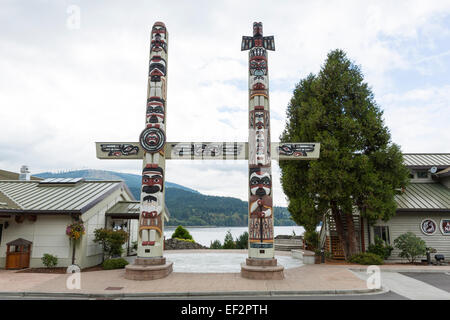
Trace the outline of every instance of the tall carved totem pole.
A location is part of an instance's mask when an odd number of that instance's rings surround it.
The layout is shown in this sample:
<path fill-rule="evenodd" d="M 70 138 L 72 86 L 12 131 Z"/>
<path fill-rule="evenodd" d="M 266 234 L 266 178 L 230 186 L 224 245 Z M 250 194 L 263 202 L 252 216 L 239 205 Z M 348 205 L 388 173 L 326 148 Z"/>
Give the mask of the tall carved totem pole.
<path fill-rule="evenodd" d="M 253 37 L 244 36 L 242 40 L 241 51 L 249 50 L 249 71 L 248 75 L 249 93 L 249 139 L 248 143 L 249 187 L 249 215 L 248 219 L 249 227 L 249 250 L 246 265 L 252 268 L 265 268 L 270 267 L 275 268 L 274 272 L 269 272 L 274 278 L 282 278 L 283 267 L 277 266 L 277 262 L 274 256 L 274 227 L 273 210 L 272 189 L 270 123 L 269 85 L 268 72 L 268 50 L 275 51 L 274 36 L 263 37 L 263 27 L 261 22 L 253 22 Z M 242 274 L 248 277 L 249 273 L 246 266 L 242 265 Z"/>
<path fill-rule="evenodd" d="M 273 233 L 272 185 L 271 162 L 269 86 L 267 50 L 275 50 L 274 43 L 274 37 L 263 37 L 262 23 L 256 21 L 253 25 L 253 37 L 243 37 L 241 50 L 249 50 L 249 141 L 248 145 L 249 185 L 249 258 L 274 258 Z"/>
<path fill-rule="evenodd" d="M 168 33 L 163 22 L 157 22 L 153 25 L 151 37 L 146 114 L 145 128 L 140 135 L 139 142 L 144 151 L 140 208 L 141 212 L 139 222 L 138 245 L 137 257 L 163 257 L 164 236 L 163 232 L 165 209 L 164 175 L 165 165 L 164 147 L 165 143 L 166 107 L 166 98 L 168 43 Z"/>
<path fill-rule="evenodd" d="M 165 276 L 172 271 L 172 263 L 167 264 L 163 256 L 164 242 L 164 220 L 167 216 L 165 205 L 164 175 L 165 167 L 165 150 L 166 136 L 165 132 L 166 120 L 168 42 L 168 32 L 163 22 L 157 22 L 152 26 L 150 50 L 145 126 L 139 138 L 139 143 L 143 151 L 142 185 L 141 190 L 137 257 L 134 265 L 127 266 L 126 277 L 132 279 L 155 279 Z"/>

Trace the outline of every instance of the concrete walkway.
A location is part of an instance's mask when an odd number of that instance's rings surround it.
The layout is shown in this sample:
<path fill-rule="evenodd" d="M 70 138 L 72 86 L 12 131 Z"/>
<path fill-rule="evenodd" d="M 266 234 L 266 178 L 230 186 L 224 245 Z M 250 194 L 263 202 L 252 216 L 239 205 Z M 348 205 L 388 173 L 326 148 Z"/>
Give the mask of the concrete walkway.
<path fill-rule="evenodd" d="M 0 270 L 0 295 L 23 295 L 36 296 L 40 294 L 45 295 L 81 297 L 141 297 L 207 296 L 212 297 L 221 295 L 238 296 L 310 295 L 379 293 L 383 290 L 368 289 L 363 274 L 367 268 L 357 265 L 337 265 L 321 264 L 317 265 L 305 265 L 285 270 L 285 280 L 253 280 L 242 278 L 239 273 L 196 273 L 174 272 L 165 278 L 151 281 L 136 281 L 124 279 L 125 269 L 116 270 L 84 272 L 80 274 L 81 289 L 68 289 L 65 284 L 70 275 L 64 274 L 18 273 L 8 270 Z M 383 285 L 402 295 L 413 298 L 422 297 L 428 294 L 433 298 L 447 298 L 438 289 L 417 280 L 400 275 L 395 271 L 396 267 L 381 266 L 382 272 Z M 396 270 L 415 272 L 421 270 L 425 272 L 437 270 L 450 272 L 450 267 L 423 267 L 419 269 L 414 266 L 402 266 Z M 287 252 L 276 252 L 276 256 L 283 255 L 291 255 Z M 418 291 L 423 292 L 421 296 L 411 294 Z M 208 252 L 222 252 L 219 250 L 208 250 Z M 195 253 L 205 252 L 205 250 L 196 250 Z M 183 252 L 187 253 L 192 250 L 170 252 Z M 394 269 L 390 276 L 388 271 Z M 234 252 L 243 252 L 238 249 Z"/>
<path fill-rule="evenodd" d="M 70 275 L 60 274 L 16 273 L 12 271 L 0 270 L 0 292 L 21 294 L 42 293 L 48 293 L 64 295 L 78 295 L 83 294 L 105 296 L 109 295 L 130 296 L 202 296 L 227 295 L 239 296 L 252 295 L 315 294 L 353 294 L 373 292 L 375 291 L 367 289 L 366 282 L 360 279 L 347 268 L 338 267 L 327 265 L 306 265 L 285 270 L 285 280 L 253 280 L 242 278 L 239 273 L 193 273 L 173 272 L 166 278 L 149 281 L 136 281 L 124 279 L 125 270 L 94 271 L 81 273 L 81 289 L 67 289 L 66 282 Z M 284 252 L 277 252 L 276 256 L 291 254 Z"/>

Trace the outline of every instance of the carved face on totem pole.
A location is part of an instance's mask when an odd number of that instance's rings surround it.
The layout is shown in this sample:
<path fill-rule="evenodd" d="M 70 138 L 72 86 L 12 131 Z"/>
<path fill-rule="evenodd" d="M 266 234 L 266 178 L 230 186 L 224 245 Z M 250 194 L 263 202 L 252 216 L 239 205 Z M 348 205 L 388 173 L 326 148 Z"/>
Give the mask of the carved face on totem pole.
<path fill-rule="evenodd" d="M 164 123 L 165 115 L 165 100 L 158 97 L 152 97 L 148 99 L 146 117 L 147 123 L 155 124 L 157 123 L 162 124 Z"/>
<path fill-rule="evenodd" d="M 267 61 L 266 57 L 258 55 L 259 56 L 255 56 L 251 57 L 250 64 L 250 75 L 254 77 L 254 80 L 264 80 L 263 77 L 267 76 Z"/>
<path fill-rule="evenodd" d="M 163 22 L 156 22 L 153 27 L 152 30 L 152 37 L 150 49 L 151 52 L 158 52 L 163 51 L 167 53 L 167 49 L 166 28 Z"/>
<path fill-rule="evenodd" d="M 146 129 L 141 133 L 139 142 L 144 150 L 150 153 L 155 153 L 163 150 L 165 143 L 165 135 L 162 127 L 158 124 L 154 124 L 148 123 Z"/>
<path fill-rule="evenodd" d="M 269 172 L 264 172 L 262 168 L 252 168 L 250 172 L 250 191 L 251 195 L 256 196 L 259 198 L 270 195 L 272 186 L 271 183 L 271 176 Z"/>
<path fill-rule="evenodd" d="M 253 36 L 256 37 L 262 37 L 263 35 L 263 27 L 262 22 L 254 22 L 253 25 Z"/>
<path fill-rule="evenodd" d="M 272 187 L 271 180 L 270 168 L 258 167 L 256 168 L 250 168 L 250 188 L 249 209 L 250 213 L 249 228 L 249 233 L 250 247 L 254 247 L 255 243 L 260 243 L 272 239 L 273 235 L 273 231 L 271 219 L 272 219 L 272 202 L 271 191 Z M 262 246 L 270 246 L 268 243 Z"/>
<path fill-rule="evenodd" d="M 157 82 L 161 81 L 161 77 L 166 75 L 166 61 L 162 58 L 159 56 L 154 55 L 151 59 L 149 67 L 149 76 L 153 82 Z"/>
<path fill-rule="evenodd" d="M 143 171 L 142 178 L 142 182 L 141 199 L 142 197 L 140 224 L 139 228 L 142 240 L 142 245 L 147 246 L 154 245 L 156 240 L 156 236 L 162 237 L 162 220 L 161 216 L 162 208 L 162 194 L 164 185 L 163 178 L 164 176 L 162 168 L 155 164 L 147 164 Z"/>

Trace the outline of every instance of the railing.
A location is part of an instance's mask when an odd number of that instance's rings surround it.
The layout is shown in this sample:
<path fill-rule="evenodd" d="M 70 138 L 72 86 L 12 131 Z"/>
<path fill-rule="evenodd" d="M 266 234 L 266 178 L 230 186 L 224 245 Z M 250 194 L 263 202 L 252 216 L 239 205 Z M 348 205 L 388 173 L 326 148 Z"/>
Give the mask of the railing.
<path fill-rule="evenodd" d="M 324 248 L 325 247 L 325 243 L 327 238 L 327 230 L 326 215 L 325 215 L 322 221 L 322 224 L 321 229 L 319 234 L 319 238 L 320 248 Z"/>

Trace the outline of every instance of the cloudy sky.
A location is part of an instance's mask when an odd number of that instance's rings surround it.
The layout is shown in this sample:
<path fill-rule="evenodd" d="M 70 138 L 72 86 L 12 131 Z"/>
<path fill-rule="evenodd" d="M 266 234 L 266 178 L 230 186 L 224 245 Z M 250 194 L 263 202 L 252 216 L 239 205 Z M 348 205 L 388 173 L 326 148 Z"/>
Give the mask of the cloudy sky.
<path fill-rule="evenodd" d="M 390 128 L 393 141 L 401 146 L 403 152 L 450 152 L 450 0 L 392 1 L 302 1 L 105 1 L 17 1 L 1 0 L 0 5 L 0 168 L 17 172 L 22 164 L 29 165 L 32 173 L 89 168 L 120 171 L 140 174 L 142 163 L 137 160 L 97 160 L 94 141 L 136 141 L 144 127 L 150 31 L 154 21 L 164 21 L 169 32 L 167 135 L 169 141 L 246 141 L 248 136 L 247 125 L 247 81 L 248 55 L 240 51 L 241 36 L 252 34 L 252 22 L 263 21 L 265 35 L 274 35 L 277 51 L 269 53 L 269 64 L 272 130 L 272 140 L 276 142 L 284 127 L 286 107 L 296 84 L 308 74 L 318 72 L 329 51 L 338 48 L 345 50 L 350 58 L 361 67 L 378 103 L 384 111 L 385 123 Z M 247 161 L 166 161 L 166 180 L 188 186 L 206 194 L 232 196 L 247 200 Z M 279 166 L 273 161 L 274 197 L 276 206 L 287 204 L 279 180 Z"/>

